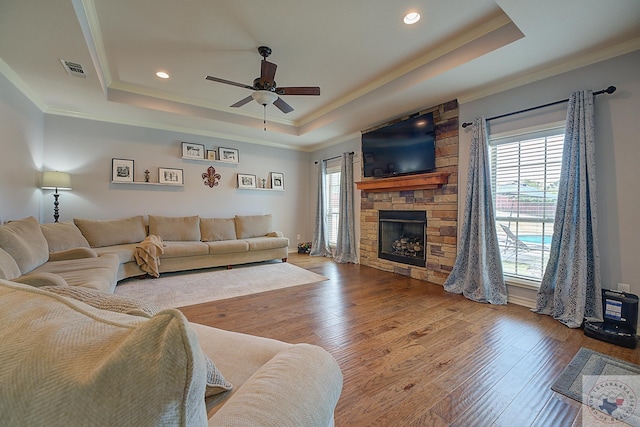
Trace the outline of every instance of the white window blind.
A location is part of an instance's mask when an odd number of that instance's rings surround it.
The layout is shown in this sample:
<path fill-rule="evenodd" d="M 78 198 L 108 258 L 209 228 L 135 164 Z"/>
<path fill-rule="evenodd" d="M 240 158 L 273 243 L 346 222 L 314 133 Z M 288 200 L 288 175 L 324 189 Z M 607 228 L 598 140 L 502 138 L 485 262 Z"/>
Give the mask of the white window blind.
<path fill-rule="evenodd" d="M 325 192 L 327 200 L 327 218 L 329 243 L 331 247 L 335 247 L 337 242 L 339 214 L 340 186 L 340 166 L 329 166 L 328 164 L 326 172 L 326 187 Z"/>
<path fill-rule="evenodd" d="M 508 135 L 498 135 L 490 137 L 490 147 L 493 199 L 504 274 L 508 276 L 539 284 L 548 260 L 554 221 L 560 175 L 564 137 L 564 127 L 552 127 L 554 128 L 515 132 Z"/>

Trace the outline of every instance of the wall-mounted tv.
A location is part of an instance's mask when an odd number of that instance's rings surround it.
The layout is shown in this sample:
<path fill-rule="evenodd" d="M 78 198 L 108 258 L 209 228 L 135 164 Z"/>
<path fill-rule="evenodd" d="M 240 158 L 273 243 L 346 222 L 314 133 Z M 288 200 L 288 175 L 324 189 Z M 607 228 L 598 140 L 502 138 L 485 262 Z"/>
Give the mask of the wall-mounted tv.
<path fill-rule="evenodd" d="M 432 112 L 404 120 L 372 131 L 362 135 L 363 171 L 365 177 L 386 177 L 427 172 L 435 169 L 435 134 Z"/>

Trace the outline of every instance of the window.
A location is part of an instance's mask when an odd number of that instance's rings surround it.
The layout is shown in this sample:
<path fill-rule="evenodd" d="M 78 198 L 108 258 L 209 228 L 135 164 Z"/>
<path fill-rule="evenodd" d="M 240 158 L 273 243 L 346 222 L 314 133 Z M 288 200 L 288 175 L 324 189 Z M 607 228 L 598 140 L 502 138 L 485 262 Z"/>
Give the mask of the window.
<path fill-rule="evenodd" d="M 513 135 L 491 136 L 490 141 L 490 152 L 492 168 L 492 185 L 498 237 L 501 253 L 503 268 L 506 279 L 515 278 L 539 285 L 549 258 L 549 252 L 554 223 L 561 167 L 564 138 L 564 127 L 557 127 L 541 131 L 532 131 Z"/>
<path fill-rule="evenodd" d="M 335 167 L 327 167 L 326 176 L 326 189 L 325 193 L 327 200 L 327 218 L 329 243 L 330 247 L 335 247 L 337 243 L 339 214 L 340 192 L 340 166 Z"/>

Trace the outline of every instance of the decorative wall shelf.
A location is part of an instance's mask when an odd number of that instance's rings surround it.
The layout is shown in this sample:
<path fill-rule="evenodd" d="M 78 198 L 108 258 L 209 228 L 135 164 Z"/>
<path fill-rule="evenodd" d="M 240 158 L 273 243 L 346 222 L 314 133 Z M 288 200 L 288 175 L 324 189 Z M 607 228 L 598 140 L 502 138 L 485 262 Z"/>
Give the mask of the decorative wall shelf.
<path fill-rule="evenodd" d="M 386 178 L 372 179 L 356 182 L 357 189 L 369 192 L 388 192 L 412 190 L 436 189 L 448 183 L 449 172 L 435 172 L 416 175 L 410 175 Z"/>
<path fill-rule="evenodd" d="M 199 162 L 205 162 L 218 164 L 231 165 L 237 165 L 240 163 L 238 162 L 233 162 L 229 161 L 217 160 L 202 159 L 186 157 L 182 157 L 183 160 L 187 160 Z"/>
<path fill-rule="evenodd" d="M 240 187 L 236 188 L 239 190 L 260 191 L 267 191 L 280 192 L 284 192 L 284 190 L 282 189 L 263 188 L 257 188 L 259 187 L 253 188 Z"/>
<path fill-rule="evenodd" d="M 184 187 L 184 184 L 169 184 L 153 182 L 135 181 L 131 182 L 111 181 L 112 184 L 116 184 L 135 185 L 145 185 L 158 186 L 179 187 Z"/>

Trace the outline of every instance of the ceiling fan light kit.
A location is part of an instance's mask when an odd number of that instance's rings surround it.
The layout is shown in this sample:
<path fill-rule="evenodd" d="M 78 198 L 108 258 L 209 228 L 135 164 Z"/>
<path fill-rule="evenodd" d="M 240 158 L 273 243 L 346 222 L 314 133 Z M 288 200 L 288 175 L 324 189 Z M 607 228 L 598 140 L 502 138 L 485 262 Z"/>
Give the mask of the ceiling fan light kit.
<path fill-rule="evenodd" d="M 266 105 L 273 104 L 284 114 L 294 111 L 292 107 L 279 96 L 284 95 L 297 95 L 316 96 L 320 95 L 320 88 L 316 86 L 310 87 L 278 87 L 274 79 L 277 68 L 277 65 L 266 60 L 266 59 L 272 52 L 271 48 L 264 46 L 260 46 L 257 51 L 263 58 L 261 62 L 261 69 L 260 76 L 253 81 L 253 85 L 248 85 L 220 78 L 209 76 L 206 77 L 207 80 L 248 89 L 253 91 L 252 95 L 242 99 L 230 106 L 234 108 L 240 107 L 251 101 L 252 99 L 265 108 L 265 126 L 266 124 Z"/>

